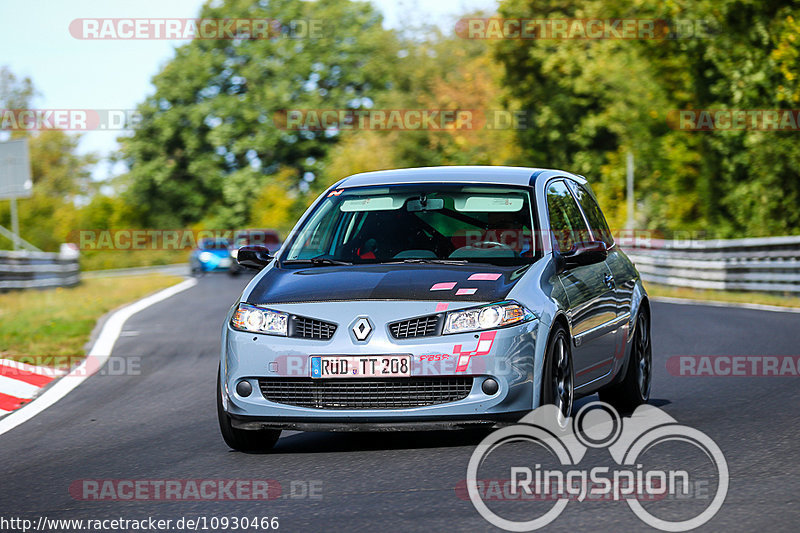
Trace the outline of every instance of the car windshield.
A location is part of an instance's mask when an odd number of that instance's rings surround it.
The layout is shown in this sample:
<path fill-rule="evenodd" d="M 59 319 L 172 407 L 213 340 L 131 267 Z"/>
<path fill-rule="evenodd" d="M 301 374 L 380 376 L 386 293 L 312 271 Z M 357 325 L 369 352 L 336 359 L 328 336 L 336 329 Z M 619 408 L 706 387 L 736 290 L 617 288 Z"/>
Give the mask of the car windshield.
<path fill-rule="evenodd" d="M 502 264 L 530 263 L 537 258 L 537 249 L 533 237 L 533 215 L 529 193 L 523 188 L 486 185 L 446 185 L 439 183 L 425 185 L 354 188 L 331 192 L 315 209 L 299 229 L 282 259 L 286 263 L 347 264 L 401 262 L 484 262 Z"/>

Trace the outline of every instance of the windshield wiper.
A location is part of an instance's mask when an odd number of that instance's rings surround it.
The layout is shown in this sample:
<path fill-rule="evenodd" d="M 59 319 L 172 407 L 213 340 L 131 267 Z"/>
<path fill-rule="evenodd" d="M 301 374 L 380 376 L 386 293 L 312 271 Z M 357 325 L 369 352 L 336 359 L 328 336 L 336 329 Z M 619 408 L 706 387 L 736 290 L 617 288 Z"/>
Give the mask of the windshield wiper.
<path fill-rule="evenodd" d="M 312 264 L 317 265 L 352 265 L 353 263 L 351 262 L 322 257 L 316 257 L 311 259 Z"/>
<path fill-rule="evenodd" d="M 323 266 L 340 265 L 345 266 L 354 264 L 351 262 L 343 261 L 330 258 L 326 257 L 316 257 L 308 259 L 296 259 L 283 261 L 283 264 L 311 264 L 317 266 Z"/>

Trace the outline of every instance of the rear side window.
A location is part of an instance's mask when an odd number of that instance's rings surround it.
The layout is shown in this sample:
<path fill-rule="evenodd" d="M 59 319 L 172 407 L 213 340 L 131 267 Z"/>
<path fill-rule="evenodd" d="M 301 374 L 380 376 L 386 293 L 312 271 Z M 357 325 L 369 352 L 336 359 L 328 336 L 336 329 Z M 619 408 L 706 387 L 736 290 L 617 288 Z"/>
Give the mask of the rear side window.
<path fill-rule="evenodd" d="M 578 243 L 590 240 L 588 229 L 573 196 L 563 181 L 556 181 L 549 185 L 547 191 L 547 200 L 551 231 L 560 252 L 568 252 Z"/>
<path fill-rule="evenodd" d="M 610 231 L 606 220 L 599 206 L 593 197 L 586 188 L 579 184 L 570 181 L 570 186 L 582 209 L 590 226 L 591 231 L 595 239 L 602 240 L 609 249 L 614 243 L 613 237 Z"/>

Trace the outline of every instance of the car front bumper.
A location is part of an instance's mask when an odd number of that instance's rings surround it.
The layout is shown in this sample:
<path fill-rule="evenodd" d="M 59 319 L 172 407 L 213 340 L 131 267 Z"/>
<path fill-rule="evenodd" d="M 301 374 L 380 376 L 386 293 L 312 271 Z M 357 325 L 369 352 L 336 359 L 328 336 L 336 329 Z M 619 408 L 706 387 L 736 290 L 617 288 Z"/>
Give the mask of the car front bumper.
<path fill-rule="evenodd" d="M 435 312 L 436 302 L 332 302 L 328 303 L 275 305 L 270 308 L 338 323 L 337 331 L 331 339 L 324 341 L 253 334 L 234 330 L 226 323 L 223 329 L 221 376 L 223 405 L 235 427 L 246 429 L 272 428 L 327 431 L 350 430 L 377 431 L 460 428 L 516 421 L 533 407 L 534 350 L 539 324 L 537 320 L 493 331 L 422 337 L 397 340 L 389 334 L 388 323 L 403 317 L 420 316 Z M 310 357 L 321 355 L 385 355 L 407 354 L 411 356 L 411 378 L 432 379 L 454 377 L 471 379 L 471 386 L 464 398 L 443 403 L 397 408 L 321 408 L 278 403 L 267 399 L 260 389 L 260 380 L 300 380 L 311 386 L 322 381 L 310 379 Z M 366 342 L 357 342 L 350 332 L 351 324 L 361 316 L 368 316 L 376 328 Z M 252 392 L 247 396 L 238 395 L 236 385 L 243 380 L 250 382 Z M 487 379 L 494 379 L 498 385 L 497 393 L 487 394 L 481 388 Z M 337 380 L 343 384 L 353 378 Z"/>

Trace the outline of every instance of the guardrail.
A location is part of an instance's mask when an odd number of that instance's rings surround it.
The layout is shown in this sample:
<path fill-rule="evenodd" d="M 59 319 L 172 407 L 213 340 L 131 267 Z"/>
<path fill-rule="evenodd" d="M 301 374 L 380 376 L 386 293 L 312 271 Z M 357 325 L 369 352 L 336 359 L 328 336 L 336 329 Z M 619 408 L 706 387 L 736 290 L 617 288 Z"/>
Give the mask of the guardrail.
<path fill-rule="evenodd" d="M 621 245 L 634 263 L 645 281 L 673 286 L 707 289 L 792 293 L 800 293 L 800 236 L 750 238 L 730 240 L 666 240 L 654 239 L 636 242 L 630 246 Z"/>
<path fill-rule="evenodd" d="M 80 283 L 80 274 L 77 254 L 63 254 L 43 252 L 17 251 L 0 251 L 0 290 L 55 287 L 62 286 L 72 286 Z"/>

